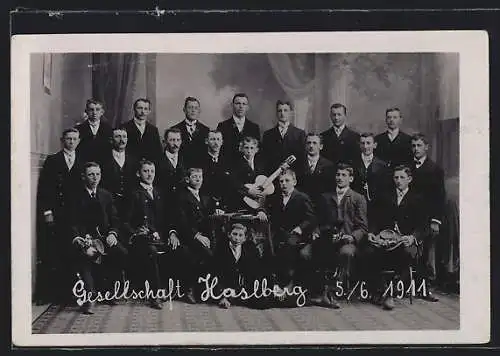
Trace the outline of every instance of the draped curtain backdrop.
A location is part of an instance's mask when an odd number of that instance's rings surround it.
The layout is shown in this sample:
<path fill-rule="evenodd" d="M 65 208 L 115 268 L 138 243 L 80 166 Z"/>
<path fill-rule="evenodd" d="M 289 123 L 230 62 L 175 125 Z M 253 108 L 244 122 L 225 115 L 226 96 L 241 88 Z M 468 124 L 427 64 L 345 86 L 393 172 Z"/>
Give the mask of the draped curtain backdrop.
<path fill-rule="evenodd" d="M 140 63 L 140 54 L 132 53 L 119 54 L 97 53 L 92 56 L 93 63 L 92 80 L 92 86 L 94 98 L 101 100 L 105 103 L 105 112 L 104 116 L 109 124 L 114 127 L 130 119 L 132 114 L 132 105 L 135 98 L 137 76 Z"/>
<path fill-rule="evenodd" d="M 273 53 L 267 56 L 276 79 L 295 106 L 294 125 L 309 131 L 322 131 L 330 127 L 329 116 L 329 106 L 335 102 L 343 103 L 348 108 L 348 124 L 358 131 L 371 131 L 377 133 L 385 130 L 385 108 L 398 106 L 403 112 L 403 130 L 409 133 L 422 132 L 428 136 L 431 142 L 430 156 L 439 163 L 445 172 L 449 212 L 444 233 L 446 245 L 442 258 L 448 273 L 458 272 L 458 186 L 459 164 L 459 81 L 459 59 L 457 53 L 376 53 L 289 54 Z"/>

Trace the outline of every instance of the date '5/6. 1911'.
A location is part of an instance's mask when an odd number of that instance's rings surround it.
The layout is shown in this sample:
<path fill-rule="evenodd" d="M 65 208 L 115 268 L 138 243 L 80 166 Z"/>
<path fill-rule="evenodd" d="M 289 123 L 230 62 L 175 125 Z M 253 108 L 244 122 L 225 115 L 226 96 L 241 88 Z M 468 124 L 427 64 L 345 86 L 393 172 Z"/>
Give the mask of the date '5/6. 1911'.
<path fill-rule="evenodd" d="M 428 291 L 427 289 L 426 280 L 424 279 L 418 284 L 412 279 L 409 283 L 409 285 L 402 280 L 395 282 L 391 280 L 383 292 L 382 297 L 392 297 L 400 299 L 404 298 L 406 295 L 417 296 L 415 295 L 427 296 Z M 354 296 L 359 296 L 360 300 L 365 300 L 371 298 L 371 296 L 366 286 L 366 281 L 357 281 L 353 286 L 348 288 L 345 286 L 343 281 L 336 281 L 335 290 L 336 288 L 335 294 L 338 298 L 345 297 L 349 300 Z"/>

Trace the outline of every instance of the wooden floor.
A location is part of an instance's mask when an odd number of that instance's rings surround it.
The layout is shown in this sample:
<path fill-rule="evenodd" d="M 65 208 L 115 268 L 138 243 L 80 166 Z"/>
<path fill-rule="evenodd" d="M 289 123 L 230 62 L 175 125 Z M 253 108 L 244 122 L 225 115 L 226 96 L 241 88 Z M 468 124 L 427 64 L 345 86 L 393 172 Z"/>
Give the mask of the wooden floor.
<path fill-rule="evenodd" d="M 32 334 L 87 333 L 126 333 L 130 332 L 207 331 L 325 331 L 348 330 L 450 330 L 459 329 L 459 297 L 455 295 L 446 295 L 438 292 L 439 302 L 433 303 L 417 299 L 411 305 L 408 299 L 396 300 L 396 308 L 391 311 L 384 311 L 378 306 L 362 301 L 341 302 L 341 309 L 335 310 L 312 306 L 289 308 L 278 308 L 258 310 L 238 306 L 234 306 L 227 310 L 221 309 L 217 306 L 204 304 L 191 305 L 180 301 L 165 302 L 163 310 L 155 310 L 142 303 L 129 301 L 113 306 L 97 304 L 94 315 L 82 315 L 76 306 L 62 306 L 52 305 L 32 323 Z"/>

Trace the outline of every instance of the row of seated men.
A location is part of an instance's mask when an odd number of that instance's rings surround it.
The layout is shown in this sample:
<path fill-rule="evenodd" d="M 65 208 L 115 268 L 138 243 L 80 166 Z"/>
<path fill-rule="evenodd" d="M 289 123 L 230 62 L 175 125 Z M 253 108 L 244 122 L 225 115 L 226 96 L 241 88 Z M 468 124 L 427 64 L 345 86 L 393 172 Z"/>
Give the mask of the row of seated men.
<path fill-rule="evenodd" d="M 189 154 L 184 145 L 182 128 L 174 127 L 166 130 L 164 137 L 165 148 L 164 155 L 138 167 L 139 158 L 129 148 L 129 136 L 125 126 L 111 131 L 109 142 L 112 148 L 106 152 L 95 150 L 95 164 L 84 169 L 83 180 L 88 188 L 95 183 L 97 172 L 102 175 L 101 189 L 110 193 L 112 205 L 116 208 L 120 231 L 110 234 L 109 228 L 101 227 L 99 233 L 106 235 L 107 248 L 115 247 L 105 258 L 111 264 L 109 281 L 116 280 L 121 272 L 124 256 L 130 252 L 129 238 L 150 225 L 172 248 L 182 246 L 176 256 L 183 255 L 181 262 L 191 261 L 191 267 L 174 268 L 186 272 L 181 278 L 188 291 L 188 300 L 196 300 L 194 286 L 200 265 L 207 257 L 210 238 L 206 220 L 207 212 L 203 217 L 185 213 L 190 210 L 182 207 L 193 203 L 193 190 L 200 190 L 200 206 L 194 207 L 194 211 L 203 211 L 202 207 L 217 207 L 231 212 L 249 207 L 242 203 L 242 196 L 260 198 L 262 193 L 257 187 L 244 185 L 253 182 L 258 174 L 269 174 L 270 170 L 279 167 L 284 157 L 294 153 L 298 159 L 287 173 L 280 176 L 276 194 L 267 199 L 266 209 L 254 212 L 262 219 L 270 219 L 278 254 L 276 260 L 268 264 L 268 273 L 277 272 L 281 285 L 290 287 L 295 269 L 306 270 L 313 266 L 326 268 L 321 261 L 332 261 L 331 254 L 321 257 L 328 248 L 316 248 L 316 257 L 312 259 L 312 247 L 327 241 L 323 237 L 333 234 L 332 225 L 343 233 L 342 247 L 336 246 L 339 257 L 335 262 L 350 267 L 356 250 L 369 251 L 365 242 L 368 232 L 378 232 L 383 227 L 393 229 L 396 222 L 401 233 L 427 241 L 425 248 L 426 277 L 432 279 L 435 275 L 433 256 L 433 241 L 439 233 L 444 192 L 441 170 L 426 157 L 428 142 L 422 134 L 410 139 L 411 161 L 406 169 L 397 171 L 409 181 L 416 198 L 410 200 L 408 211 L 398 207 L 399 220 L 412 219 L 409 227 L 397 220 L 394 209 L 376 208 L 388 203 L 386 198 L 395 194 L 397 184 L 394 168 L 372 153 L 378 144 L 373 134 L 360 134 L 358 141 L 359 156 L 345 161 L 351 164 L 344 167 L 319 155 L 324 148 L 325 135 L 303 134 L 303 151 L 284 148 L 272 167 L 268 163 L 269 155 L 259 154 L 259 139 L 246 135 L 239 143 L 238 153 L 229 154 L 223 150 L 227 137 L 219 130 L 209 130 L 206 135 L 203 153 Z M 47 159 L 41 174 L 39 192 L 44 218 L 55 227 L 57 236 L 96 234 L 95 227 L 88 228 L 88 221 L 107 220 L 89 213 L 104 210 L 91 208 L 87 214 L 76 192 L 80 192 L 82 165 L 89 160 L 89 143 L 83 151 L 77 149 L 82 143 L 82 128 L 65 130 L 62 138 L 63 150 Z M 149 216 L 144 206 L 134 213 L 134 203 L 145 197 L 139 192 L 151 177 L 155 187 L 152 201 L 160 200 L 164 202 L 160 219 Z M 143 261 L 148 280 L 158 287 L 159 266 L 152 262 L 151 244 L 133 244 L 134 261 Z M 95 266 L 83 258 L 77 263 L 88 288 L 93 288 L 91 269 L 82 269 L 81 265 Z M 290 103 L 277 103 L 278 120 L 283 117 L 283 112 L 291 109 Z M 94 109 L 102 109 L 102 105 L 89 101 L 86 112 L 90 118 Z M 136 114 L 150 105 L 144 98 L 136 102 Z M 387 258 L 377 258 L 368 264 L 369 257 L 364 257 L 362 265 L 376 266 L 377 261 L 391 261 Z M 323 302 L 339 307 L 331 293 L 322 297 Z M 273 203 L 284 194 L 291 194 L 285 202 Z M 377 216 L 377 212 L 393 212 L 391 218 Z M 304 241 L 289 244 L 282 241 L 295 241 L 297 236 L 304 236 Z M 392 308 L 391 298 L 385 298 L 385 308 Z M 324 194 L 333 194 L 338 199 L 324 200 Z M 185 111 L 189 112 L 189 105 L 198 102 L 186 100 Z M 236 114 L 239 98 L 248 99 L 242 96 L 234 98 Z M 298 215 L 292 201 L 299 199 Z M 351 188 L 342 187 L 342 175 Z M 153 221 L 160 221 L 168 226 L 160 228 Z M 159 308 L 159 301 L 153 300 L 152 305 Z M 367 216 L 358 217 L 351 215 L 357 212 Z M 314 261 L 303 264 L 301 258 Z M 315 238 L 316 244 L 304 243 Z M 202 205 L 203 197 L 207 197 L 207 203 Z M 345 107 L 340 106 L 340 111 L 345 113 Z M 378 253 L 366 253 L 371 257 Z M 391 220 L 391 224 L 380 222 Z"/>

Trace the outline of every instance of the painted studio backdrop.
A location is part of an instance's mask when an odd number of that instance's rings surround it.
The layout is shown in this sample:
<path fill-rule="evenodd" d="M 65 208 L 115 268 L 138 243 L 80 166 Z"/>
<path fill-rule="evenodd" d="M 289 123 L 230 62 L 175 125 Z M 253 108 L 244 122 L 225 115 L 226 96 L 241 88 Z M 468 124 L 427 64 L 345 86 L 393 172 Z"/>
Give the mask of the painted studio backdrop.
<path fill-rule="evenodd" d="M 60 135 L 63 130 L 81 121 L 86 100 L 92 96 L 105 101 L 106 107 L 105 119 L 113 126 L 132 118 L 132 102 L 139 97 L 148 97 L 153 103 L 153 110 L 149 118 L 162 131 L 184 118 L 182 110 L 185 96 L 195 96 L 201 101 L 201 121 L 214 129 L 218 122 L 231 116 L 231 98 L 237 92 L 246 92 L 250 100 L 249 118 L 258 123 L 263 131 L 273 126 L 276 122 L 275 103 L 277 99 L 291 100 L 295 107 L 294 125 L 309 131 L 322 131 L 330 127 L 329 106 L 338 101 L 348 107 L 348 125 L 360 132 L 365 131 L 382 132 L 385 128 L 385 108 L 396 106 L 400 108 L 404 118 L 402 129 L 409 133 L 420 131 L 432 138 L 431 155 L 445 170 L 448 197 L 456 214 L 455 231 L 449 232 L 450 251 L 446 261 L 451 273 L 457 268 L 458 260 L 459 90 L 459 59 L 456 53 L 349 53 L 311 54 L 102 54 L 40 54 L 31 56 L 31 87 L 30 91 L 32 191 L 33 287 L 36 277 L 36 191 L 39 171 L 46 156 L 60 149 Z"/>

